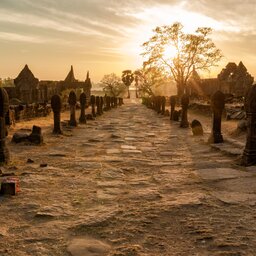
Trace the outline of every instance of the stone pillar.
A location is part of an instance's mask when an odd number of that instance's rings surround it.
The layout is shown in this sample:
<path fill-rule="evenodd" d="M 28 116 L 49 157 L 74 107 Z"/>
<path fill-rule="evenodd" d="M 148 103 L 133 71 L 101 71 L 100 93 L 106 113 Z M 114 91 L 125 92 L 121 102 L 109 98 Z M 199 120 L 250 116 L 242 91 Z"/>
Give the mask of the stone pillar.
<path fill-rule="evenodd" d="M 62 105 L 60 96 L 58 95 L 53 95 L 51 99 L 51 105 L 54 115 L 54 126 L 53 133 L 56 134 L 62 134 L 61 127 L 61 109 Z"/>
<path fill-rule="evenodd" d="M 111 108 L 111 100 L 110 96 L 107 96 L 106 99 L 106 110 L 110 110 Z"/>
<path fill-rule="evenodd" d="M 181 116 L 182 114 L 181 119 L 180 127 L 182 128 L 185 128 L 189 127 L 189 124 L 187 116 L 187 112 L 189 104 L 189 96 L 187 94 L 183 94 L 183 96 L 181 98 L 181 105 L 182 109 Z"/>
<path fill-rule="evenodd" d="M 96 100 L 94 95 L 91 95 L 90 101 L 91 105 L 92 116 L 95 117 L 96 117 L 95 108 L 95 106 Z"/>
<path fill-rule="evenodd" d="M 9 98 L 7 93 L 5 89 L 0 87 L 0 164 L 5 164 L 9 162 L 10 158 L 9 151 L 6 145 L 6 133 L 5 116 L 9 108 Z"/>
<path fill-rule="evenodd" d="M 221 133 L 221 123 L 222 113 L 225 106 L 225 96 L 221 91 L 217 91 L 212 95 L 211 102 L 211 106 L 213 114 L 212 125 L 212 132 L 210 137 L 208 140 L 209 143 L 222 143 L 223 141 L 223 137 Z"/>
<path fill-rule="evenodd" d="M 174 95 L 170 97 L 170 104 L 171 108 L 170 113 L 170 120 L 175 120 L 173 118 L 174 110 L 175 112 L 176 99 L 176 95 L 175 97 Z"/>
<path fill-rule="evenodd" d="M 114 108 L 115 106 L 115 98 L 113 97 L 111 97 L 111 108 Z"/>
<path fill-rule="evenodd" d="M 77 126 L 76 115 L 76 102 L 77 100 L 76 95 L 74 91 L 71 91 L 69 95 L 68 102 L 70 106 L 70 118 L 69 125 L 72 126 Z"/>
<path fill-rule="evenodd" d="M 256 124 L 256 85 L 252 85 L 254 86 L 251 86 L 246 95 L 245 100 L 245 107 L 247 118 L 247 136 L 245 148 L 243 153 L 242 160 L 241 164 L 245 166 L 255 165 L 256 163 L 256 128 L 255 130 Z"/>
<path fill-rule="evenodd" d="M 161 114 L 164 115 L 165 113 L 165 108 L 166 100 L 165 96 L 162 96 L 161 99 L 161 104 L 162 102 L 161 107 Z"/>
<path fill-rule="evenodd" d="M 117 108 L 118 106 L 118 104 L 117 97 L 114 97 L 114 107 Z"/>
<path fill-rule="evenodd" d="M 97 115 L 101 115 L 100 110 L 100 100 L 99 96 L 96 96 L 95 100 L 96 104 L 96 113 Z"/>
<path fill-rule="evenodd" d="M 161 96 L 157 96 L 157 113 L 160 114 L 161 112 L 162 99 Z"/>
<path fill-rule="evenodd" d="M 100 113 L 103 114 L 104 102 L 104 100 L 102 96 L 100 98 Z"/>
<path fill-rule="evenodd" d="M 83 93 L 81 93 L 79 100 L 80 100 L 81 114 L 80 112 L 79 122 L 85 124 L 86 122 L 85 107 L 86 109 L 86 95 L 83 91 Z"/>

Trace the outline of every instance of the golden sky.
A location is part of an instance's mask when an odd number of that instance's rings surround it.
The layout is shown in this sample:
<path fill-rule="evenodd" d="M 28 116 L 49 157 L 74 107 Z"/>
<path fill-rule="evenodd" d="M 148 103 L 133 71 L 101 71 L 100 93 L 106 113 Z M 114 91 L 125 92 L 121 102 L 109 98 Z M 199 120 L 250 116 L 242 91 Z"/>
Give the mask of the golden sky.
<path fill-rule="evenodd" d="M 115 73 L 121 76 L 121 71 L 127 69 L 136 69 L 141 67 L 143 60 L 140 55 L 142 51 L 141 45 L 152 35 L 152 31 L 156 26 L 169 25 L 177 21 L 182 22 L 187 32 L 193 32 L 197 27 L 204 26 L 212 27 L 214 31 L 212 38 L 225 57 L 217 70 L 213 70 L 203 76 L 214 77 L 228 61 L 239 63 L 241 59 L 250 73 L 256 78 L 256 0 L 138 0 L 21 0 L 0 0 L 0 55 L 1 59 L 0 72 L 0 78 L 10 77 L 15 78 L 26 63 L 39 80 L 63 80 L 70 69 L 70 65 L 73 65 L 76 78 L 80 80 L 85 80 L 87 70 L 89 70 L 93 83 L 101 80 L 104 74 Z"/>

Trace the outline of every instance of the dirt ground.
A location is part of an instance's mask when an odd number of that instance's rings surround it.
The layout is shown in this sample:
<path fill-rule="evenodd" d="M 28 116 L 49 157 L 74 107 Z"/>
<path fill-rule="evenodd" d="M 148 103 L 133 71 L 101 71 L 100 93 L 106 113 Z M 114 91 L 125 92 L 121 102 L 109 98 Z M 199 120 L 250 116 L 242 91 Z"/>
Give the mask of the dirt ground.
<path fill-rule="evenodd" d="M 190 129 L 179 128 L 179 124 L 170 120 L 135 102 L 128 102 L 123 106 L 105 113 L 94 121 L 88 121 L 86 125 L 80 125 L 76 128 L 63 128 L 65 135 L 57 136 L 52 135 L 52 116 L 19 123 L 10 132 L 7 143 L 11 154 L 11 163 L 7 166 L 1 167 L 2 173 L 13 173 L 20 181 L 21 192 L 17 196 L 7 197 L 0 197 L 1 216 L 0 221 L 0 255 L 32 256 L 125 256 L 220 255 L 224 256 L 255 255 L 256 241 L 255 233 L 256 229 L 256 169 L 252 167 L 245 168 L 235 164 L 236 159 L 213 149 L 206 143 L 210 130 L 210 119 L 191 112 L 190 119 L 197 118 L 203 123 L 206 134 L 202 137 L 193 137 Z M 41 126 L 44 134 L 44 144 L 40 146 L 10 143 L 11 135 L 21 128 L 31 128 L 33 124 Z M 237 125 L 233 122 L 224 122 L 224 132 L 228 132 Z M 63 113 L 62 120 L 68 119 L 68 113 Z M 34 163 L 27 163 L 27 159 L 32 159 Z M 40 164 L 47 164 L 47 167 L 40 167 Z"/>

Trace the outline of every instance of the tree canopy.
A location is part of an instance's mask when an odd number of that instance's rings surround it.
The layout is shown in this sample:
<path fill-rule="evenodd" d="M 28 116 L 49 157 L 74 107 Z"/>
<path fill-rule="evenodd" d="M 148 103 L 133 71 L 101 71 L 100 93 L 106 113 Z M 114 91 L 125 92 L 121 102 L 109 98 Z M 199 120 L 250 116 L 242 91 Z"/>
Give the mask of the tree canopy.
<path fill-rule="evenodd" d="M 109 96 L 117 97 L 123 94 L 126 90 L 126 88 L 121 79 L 121 78 L 114 73 L 112 73 L 110 74 L 104 75 L 104 76 L 100 82 L 100 84 L 103 88 L 103 91 Z"/>
<path fill-rule="evenodd" d="M 136 85 L 140 94 L 143 96 L 154 96 L 155 94 L 156 88 L 162 85 L 168 81 L 168 79 L 159 68 L 155 67 L 151 67 L 147 68 L 143 68 L 139 69 L 134 72 L 135 77 Z"/>
<path fill-rule="evenodd" d="M 222 57 L 221 51 L 217 48 L 209 36 L 212 32 L 212 28 L 202 27 L 197 29 L 194 34 L 187 34 L 183 32 L 183 27 L 181 23 L 174 23 L 174 25 L 157 27 L 153 30 L 154 34 L 148 41 L 143 44 L 144 52 L 141 54 L 147 59 L 144 63 L 144 67 L 154 67 L 163 68 L 172 75 L 177 85 L 177 92 L 180 97 L 185 91 L 187 82 L 193 70 L 193 66 L 197 70 L 207 70 L 213 66 L 216 66 L 217 63 Z"/>

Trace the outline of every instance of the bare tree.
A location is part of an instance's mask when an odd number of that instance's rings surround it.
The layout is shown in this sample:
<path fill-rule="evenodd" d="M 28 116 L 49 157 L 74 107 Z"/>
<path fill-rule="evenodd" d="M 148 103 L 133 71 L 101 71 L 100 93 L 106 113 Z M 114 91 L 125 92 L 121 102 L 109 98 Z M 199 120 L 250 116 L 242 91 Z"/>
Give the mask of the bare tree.
<path fill-rule="evenodd" d="M 135 78 L 135 79 L 139 93 L 143 96 L 154 96 L 155 94 L 155 89 L 166 83 L 169 80 L 159 68 L 155 67 L 151 67 L 149 68 L 145 68 L 139 69 L 134 72 Z"/>
<path fill-rule="evenodd" d="M 117 97 L 121 95 L 125 92 L 126 88 L 124 84 L 122 82 L 121 78 L 116 75 L 115 73 L 111 73 L 111 74 L 104 75 L 103 79 L 100 81 L 100 85 L 103 87 L 103 91 L 108 95 L 110 96 Z"/>

